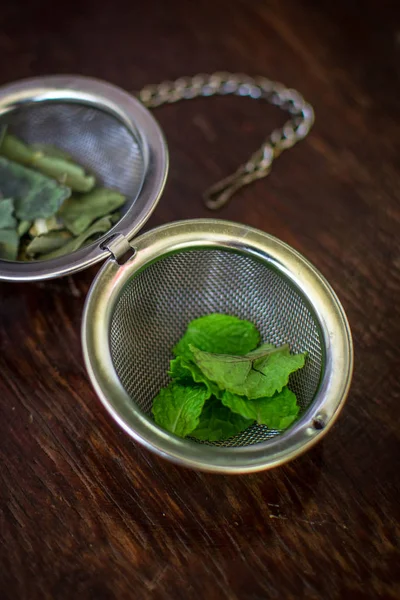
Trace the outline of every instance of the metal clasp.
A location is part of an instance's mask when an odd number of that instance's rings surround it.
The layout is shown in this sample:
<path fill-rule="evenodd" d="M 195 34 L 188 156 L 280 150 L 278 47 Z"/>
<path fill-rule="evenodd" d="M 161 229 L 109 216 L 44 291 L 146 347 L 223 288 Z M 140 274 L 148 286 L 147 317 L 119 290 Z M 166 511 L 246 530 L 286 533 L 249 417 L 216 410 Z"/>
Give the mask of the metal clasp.
<path fill-rule="evenodd" d="M 119 265 L 123 265 L 135 255 L 136 251 L 130 244 L 127 238 L 122 234 L 115 234 L 109 238 L 103 243 L 101 244 L 101 248 L 109 251 L 112 257 Z"/>

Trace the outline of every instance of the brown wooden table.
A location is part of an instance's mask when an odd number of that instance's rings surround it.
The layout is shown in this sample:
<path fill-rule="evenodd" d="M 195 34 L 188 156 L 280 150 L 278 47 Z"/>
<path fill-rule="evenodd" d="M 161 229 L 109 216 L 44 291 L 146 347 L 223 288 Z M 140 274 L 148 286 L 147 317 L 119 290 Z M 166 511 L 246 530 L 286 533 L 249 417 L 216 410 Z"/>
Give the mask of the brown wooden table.
<path fill-rule="evenodd" d="M 0 10 L 0 83 L 34 75 L 74 72 L 106 79 L 129 90 L 168 78 L 220 69 L 267 75 L 299 90 L 316 108 L 316 124 L 309 138 L 279 158 L 270 177 L 242 190 L 218 216 L 260 227 L 294 246 L 314 263 L 334 286 L 347 312 L 355 341 L 355 374 L 349 399 L 337 424 L 320 445 L 285 467 L 249 476 L 235 477 L 202 474 L 175 467 L 138 446 L 109 419 L 89 384 L 81 357 L 80 326 L 84 299 L 96 267 L 69 279 L 33 284 L 1 284 L 0 289 L 0 498 L 0 599 L 218 599 L 262 600 L 272 598 L 400 598 L 399 551 L 400 311 L 400 248 L 399 91 L 400 24 L 395 3 L 366 1 L 245 1 L 95 2 L 91 0 L 62 4 L 39 0 L 24 7 L 11 1 Z M 210 184 L 234 170 L 284 118 L 278 110 L 240 97 L 198 100 L 161 109 L 156 113 L 168 139 L 171 156 L 170 176 L 162 202 L 146 228 L 180 218 L 209 216 L 201 201 L 201 192 Z"/>

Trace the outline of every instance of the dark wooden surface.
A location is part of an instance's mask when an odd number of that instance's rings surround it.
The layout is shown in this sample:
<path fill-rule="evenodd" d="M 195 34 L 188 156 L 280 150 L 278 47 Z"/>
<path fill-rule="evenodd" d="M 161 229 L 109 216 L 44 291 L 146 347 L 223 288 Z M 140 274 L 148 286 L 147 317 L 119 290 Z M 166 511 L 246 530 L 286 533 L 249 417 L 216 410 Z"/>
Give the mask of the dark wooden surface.
<path fill-rule="evenodd" d="M 333 284 L 348 314 L 355 341 L 355 372 L 350 396 L 339 421 L 320 446 L 283 468 L 249 476 L 233 477 L 202 474 L 175 467 L 138 446 L 112 422 L 99 403 L 84 373 L 79 337 L 83 302 L 96 268 L 69 279 L 42 284 L 0 285 L 0 554 L 0 599 L 218 599 L 262 600 L 272 598 L 400 598 L 399 557 L 400 373 L 400 242 L 399 97 L 400 19 L 394 2 L 320 1 L 244 1 L 97 2 L 86 0 L 59 5 L 41 1 L 27 3 L 6 2 L 0 12 L 0 83 L 34 75 L 73 72 L 104 78 L 129 90 L 175 76 L 220 69 L 267 75 L 297 89 L 316 107 L 316 124 L 309 138 L 279 159 L 270 177 L 240 192 L 218 216 L 259 227 L 285 240 L 309 258 Z M 171 170 L 164 198 L 146 228 L 172 220 L 210 215 L 201 205 L 201 190 L 236 168 L 283 119 L 279 111 L 257 102 L 239 98 L 218 98 L 162 108 L 156 113 L 170 143 Z"/>

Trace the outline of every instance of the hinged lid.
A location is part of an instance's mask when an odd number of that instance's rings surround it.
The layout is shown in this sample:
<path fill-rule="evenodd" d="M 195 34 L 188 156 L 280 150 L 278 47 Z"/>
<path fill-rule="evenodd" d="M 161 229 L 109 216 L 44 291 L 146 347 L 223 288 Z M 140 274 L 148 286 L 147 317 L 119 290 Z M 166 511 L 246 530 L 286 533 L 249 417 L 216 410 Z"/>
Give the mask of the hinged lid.
<path fill-rule="evenodd" d="M 119 88 L 99 80 L 78 76 L 51 76 L 24 80 L 0 88 L 0 124 L 10 124 L 15 132 L 29 143 L 36 142 L 51 143 L 71 153 L 81 163 L 96 174 L 101 184 L 117 189 L 127 196 L 122 217 L 109 231 L 96 241 L 71 254 L 45 261 L 15 262 L 0 260 L 0 280 L 25 281 L 48 279 L 73 273 L 105 259 L 111 252 L 103 243 L 118 234 L 129 240 L 140 230 L 156 206 L 164 187 L 168 168 L 168 155 L 166 143 L 159 125 L 147 109 L 135 98 Z"/>

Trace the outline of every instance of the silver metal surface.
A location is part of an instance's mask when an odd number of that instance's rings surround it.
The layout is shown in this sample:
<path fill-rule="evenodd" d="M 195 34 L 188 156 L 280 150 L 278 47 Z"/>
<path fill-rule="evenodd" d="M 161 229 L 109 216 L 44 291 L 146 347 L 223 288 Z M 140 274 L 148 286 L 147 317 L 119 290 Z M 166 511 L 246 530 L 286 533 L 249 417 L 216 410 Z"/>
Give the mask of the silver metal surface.
<path fill-rule="evenodd" d="M 242 225 L 216 220 L 197 220 L 174 223 L 151 231 L 131 242 L 135 254 L 122 266 L 109 259 L 95 279 L 86 301 L 82 330 L 85 363 L 92 382 L 103 404 L 118 423 L 135 439 L 150 449 L 180 464 L 204 470 L 227 472 L 247 472 L 273 467 L 293 458 L 314 444 L 333 424 L 346 398 L 352 373 L 353 355 L 350 330 L 341 305 L 328 283 L 307 260 L 290 247 L 269 235 Z M 222 444 L 203 444 L 187 439 L 178 438 L 157 426 L 150 417 L 152 399 L 168 379 L 166 375 L 172 347 L 183 333 L 189 320 L 211 312 L 224 312 L 252 320 L 260 329 L 263 340 L 279 344 L 288 342 L 293 350 L 309 352 L 306 367 L 291 378 L 290 386 L 297 394 L 302 410 L 300 419 L 288 430 L 282 433 L 255 426 Z"/>
<path fill-rule="evenodd" d="M 0 280 L 24 281 L 46 279 L 69 274 L 87 267 L 106 258 L 109 254 L 106 241 L 110 235 L 123 235 L 129 240 L 138 232 L 154 209 L 163 190 L 168 167 L 166 144 L 157 124 L 144 106 L 151 108 L 185 99 L 231 94 L 264 100 L 290 113 L 291 117 L 282 128 L 273 131 L 256 153 L 232 175 L 215 184 L 205 193 L 205 202 L 208 208 L 217 209 L 223 206 L 238 189 L 269 174 L 273 161 L 286 149 L 290 148 L 307 135 L 314 122 L 313 109 L 297 91 L 265 78 L 221 72 L 209 75 L 201 74 L 145 87 L 138 93 L 139 101 L 119 88 L 98 80 L 76 76 L 55 76 L 23 80 L 0 88 L 0 124 L 9 124 L 14 132 L 27 142 L 41 142 L 53 144 L 69 152 L 81 164 L 94 173 L 101 184 L 122 191 L 128 198 L 122 219 L 104 236 L 72 254 L 46 261 L 14 262 L 0 260 Z"/>
<path fill-rule="evenodd" d="M 296 90 L 287 88 L 278 82 L 272 81 L 264 77 L 252 77 L 242 74 L 222 72 L 217 72 L 213 74 L 200 74 L 193 77 L 182 77 L 174 81 L 165 81 L 160 84 L 147 85 L 137 95 L 146 107 L 152 108 L 186 99 L 232 94 L 266 101 L 290 113 L 291 117 L 282 128 L 275 129 L 268 137 L 262 145 L 249 159 L 246 163 L 238 168 L 236 172 L 217 183 L 205 192 L 204 198 L 206 206 L 211 209 L 216 210 L 225 205 L 237 190 L 269 174 L 274 160 L 285 150 L 290 148 L 307 136 L 314 122 L 314 112 L 312 107 Z"/>
<path fill-rule="evenodd" d="M 168 166 L 168 157 L 165 141 L 157 122 L 139 101 L 119 88 L 104 82 L 84 77 L 72 76 L 57 76 L 25 80 L 0 88 L 0 125 L 8 124 L 14 133 L 28 143 L 39 142 L 52 144 L 70 153 L 79 163 L 95 174 L 99 184 L 121 191 L 127 198 L 120 221 L 107 233 L 95 242 L 69 255 L 46 261 L 18 262 L 0 261 L 0 279 L 20 281 L 44 279 L 65 275 L 85 268 L 106 258 L 111 253 L 102 245 L 105 240 L 117 233 L 130 239 L 142 227 L 155 207 L 164 187 Z"/>

